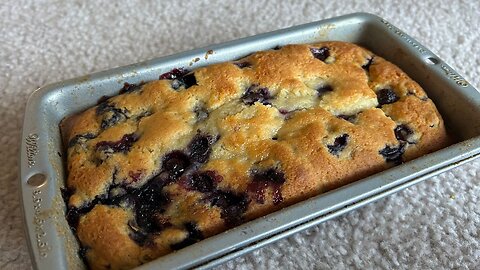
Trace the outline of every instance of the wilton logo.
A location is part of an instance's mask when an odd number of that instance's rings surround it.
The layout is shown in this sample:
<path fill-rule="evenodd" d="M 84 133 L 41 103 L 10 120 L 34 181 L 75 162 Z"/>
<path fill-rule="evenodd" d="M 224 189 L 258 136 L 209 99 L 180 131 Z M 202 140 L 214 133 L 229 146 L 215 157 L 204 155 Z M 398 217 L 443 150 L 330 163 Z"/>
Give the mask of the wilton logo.
<path fill-rule="evenodd" d="M 441 65 L 442 70 L 444 70 L 445 74 L 457 84 L 463 87 L 467 87 L 469 83 L 460 76 L 446 66 L 445 65 Z"/>
<path fill-rule="evenodd" d="M 31 168 L 35 165 L 35 158 L 38 153 L 38 146 L 37 142 L 39 138 L 40 137 L 36 134 L 35 133 L 28 135 L 26 138 L 26 150 L 28 167 Z"/>

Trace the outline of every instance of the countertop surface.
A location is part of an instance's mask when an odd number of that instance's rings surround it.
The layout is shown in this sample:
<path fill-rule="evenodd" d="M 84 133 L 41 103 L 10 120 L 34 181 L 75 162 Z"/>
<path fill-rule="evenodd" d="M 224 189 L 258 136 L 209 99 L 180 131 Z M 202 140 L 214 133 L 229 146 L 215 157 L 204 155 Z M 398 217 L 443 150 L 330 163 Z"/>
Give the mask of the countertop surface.
<path fill-rule="evenodd" d="M 25 106 L 28 96 L 37 88 L 46 84 L 90 73 L 199 47 L 344 14 L 363 11 L 379 15 L 417 39 L 460 73 L 477 89 L 480 85 L 480 6 L 477 1 L 346 1 L 232 1 L 125 1 L 95 1 L 95 4 L 84 1 L 1 1 L 0 10 L 0 135 L 0 269 L 30 269 L 31 264 L 23 231 L 23 221 L 19 199 L 18 166 L 19 142 Z M 219 269 L 341 269 L 350 268 L 369 269 L 373 268 L 394 269 L 480 269 L 480 160 L 478 159 L 391 196 L 221 265 Z"/>

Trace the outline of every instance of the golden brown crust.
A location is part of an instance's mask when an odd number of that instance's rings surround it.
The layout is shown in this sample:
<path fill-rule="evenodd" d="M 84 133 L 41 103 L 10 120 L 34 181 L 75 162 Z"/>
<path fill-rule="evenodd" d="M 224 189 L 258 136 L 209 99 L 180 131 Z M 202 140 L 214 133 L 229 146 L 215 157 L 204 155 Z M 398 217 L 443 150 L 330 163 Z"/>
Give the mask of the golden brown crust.
<path fill-rule="evenodd" d="M 396 66 L 371 52 L 354 44 L 339 42 L 323 42 L 318 44 L 288 45 L 278 50 L 258 52 L 235 62 L 217 64 L 197 69 L 194 73 L 195 82 L 189 84 L 179 80 L 159 80 L 148 83 L 134 91 L 113 97 L 103 104 L 87 110 L 62 124 L 68 147 L 68 188 L 73 191 L 68 203 L 70 210 L 82 209 L 77 229 L 80 242 L 87 249 L 86 258 L 93 269 L 119 269 L 130 268 L 204 238 L 218 233 L 233 225 L 264 215 L 280 208 L 343 185 L 446 146 L 449 142 L 441 116 L 421 87 Z M 189 166 L 175 174 L 167 168 L 173 154 L 176 163 L 185 158 Z M 154 213 L 140 204 L 145 196 L 162 203 Z M 140 220 L 146 212 L 152 215 L 157 227 L 145 227 Z M 199 150 L 207 159 L 195 158 L 195 143 L 208 143 L 208 149 Z M 163 181 L 159 189 L 155 182 Z"/>

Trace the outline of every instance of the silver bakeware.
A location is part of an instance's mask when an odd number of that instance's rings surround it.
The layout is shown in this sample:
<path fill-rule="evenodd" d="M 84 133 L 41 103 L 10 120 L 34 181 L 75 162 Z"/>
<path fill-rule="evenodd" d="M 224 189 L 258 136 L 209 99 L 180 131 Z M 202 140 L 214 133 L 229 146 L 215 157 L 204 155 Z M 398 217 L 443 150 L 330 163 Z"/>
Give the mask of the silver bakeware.
<path fill-rule="evenodd" d="M 292 43 L 309 43 L 328 40 L 338 40 L 356 43 L 395 63 L 422 86 L 441 112 L 449 130 L 457 136 L 457 143 L 448 147 L 343 187 L 296 204 L 266 216 L 239 226 L 141 266 L 137 269 L 207 268 L 219 264 L 376 200 L 459 165 L 480 155 L 480 93 L 438 57 L 418 42 L 382 18 L 367 13 L 357 13 L 293 27 L 194 50 L 89 75 L 49 85 L 36 90 L 29 98 L 26 109 L 21 142 L 20 165 L 20 182 L 27 239 L 34 268 L 39 269 L 67 269 L 84 267 L 77 253 L 78 245 L 64 217 L 65 206 L 59 190 L 64 186 L 65 173 L 62 156 L 62 142 L 58 126 L 62 118 L 96 104 L 100 96 L 117 94 L 124 82 L 136 83 L 158 79 L 158 75 L 178 67 L 192 69 L 211 64 L 240 58 L 253 52 Z"/>

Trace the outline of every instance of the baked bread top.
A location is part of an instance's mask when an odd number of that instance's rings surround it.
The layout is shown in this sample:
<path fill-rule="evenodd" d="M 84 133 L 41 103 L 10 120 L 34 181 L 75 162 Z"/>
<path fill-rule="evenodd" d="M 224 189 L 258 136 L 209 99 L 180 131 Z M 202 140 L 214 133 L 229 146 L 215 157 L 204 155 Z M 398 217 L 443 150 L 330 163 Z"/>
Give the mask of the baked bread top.
<path fill-rule="evenodd" d="M 315 44 L 289 45 L 279 48 L 255 53 L 237 61 L 211 65 L 188 72 L 180 68 L 161 75 L 159 80 L 137 86 L 126 84 L 120 95 L 109 98 L 98 105 L 63 121 L 62 130 L 67 146 L 67 166 L 68 176 L 65 195 L 68 205 L 67 219 L 80 240 L 83 255 L 93 269 L 115 269 L 130 268 L 223 231 L 230 227 L 266 214 L 288 205 L 343 185 L 446 146 L 449 142 L 441 116 L 422 88 L 395 65 L 354 44 L 342 42 L 323 42 Z"/>

